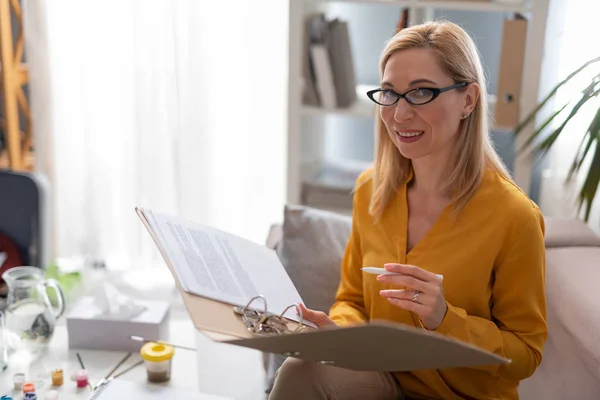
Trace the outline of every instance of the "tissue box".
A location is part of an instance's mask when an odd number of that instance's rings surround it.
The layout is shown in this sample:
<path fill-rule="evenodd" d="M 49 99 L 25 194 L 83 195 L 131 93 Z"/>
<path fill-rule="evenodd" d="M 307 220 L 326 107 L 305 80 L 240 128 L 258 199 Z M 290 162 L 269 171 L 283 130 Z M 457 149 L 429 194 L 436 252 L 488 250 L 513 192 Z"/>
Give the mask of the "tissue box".
<path fill-rule="evenodd" d="M 75 304 L 67 316 L 67 325 L 69 348 L 115 351 L 138 352 L 143 344 L 142 342 L 131 340 L 130 336 L 139 336 L 151 340 L 168 340 L 168 325 L 169 303 L 164 301 L 135 300 L 147 308 L 136 316 L 127 320 L 112 319 L 106 316 L 98 316 L 93 310 L 94 298 L 90 296 L 83 296 Z"/>

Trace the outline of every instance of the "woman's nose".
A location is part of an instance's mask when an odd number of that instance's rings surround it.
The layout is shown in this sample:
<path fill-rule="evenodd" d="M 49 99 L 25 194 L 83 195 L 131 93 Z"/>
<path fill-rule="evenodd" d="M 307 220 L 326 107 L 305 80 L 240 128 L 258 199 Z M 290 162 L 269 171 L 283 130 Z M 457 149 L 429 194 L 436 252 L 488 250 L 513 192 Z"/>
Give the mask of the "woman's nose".
<path fill-rule="evenodd" d="M 399 123 L 403 123 L 412 119 L 414 115 L 414 111 L 411 105 L 404 99 L 400 99 L 394 106 L 394 120 Z"/>

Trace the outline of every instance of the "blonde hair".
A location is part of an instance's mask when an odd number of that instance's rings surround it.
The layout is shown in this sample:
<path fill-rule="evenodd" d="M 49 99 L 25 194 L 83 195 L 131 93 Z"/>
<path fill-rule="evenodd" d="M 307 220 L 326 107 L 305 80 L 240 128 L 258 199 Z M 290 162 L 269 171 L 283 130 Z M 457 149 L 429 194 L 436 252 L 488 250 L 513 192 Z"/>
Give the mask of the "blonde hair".
<path fill-rule="evenodd" d="M 448 184 L 453 193 L 453 213 L 456 217 L 470 200 L 479 186 L 486 168 L 494 169 L 506 178 L 512 180 L 508 171 L 495 150 L 489 132 L 486 81 L 478 51 L 472 39 L 464 30 L 454 23 L 446 21 L 433 21 L 401 30 L 387 43 L 383 51 L 380 63 L 380 73 L 382 77 L 386 65 L 391 56 L 398 51 L 413 48 L 429 49 L 436 55 L 442 69 L 456 82 L 477 82 L 480 88 L 480 94 L 472 113 L 462 123 L 447 178 Z M 399 187 L 408 181 L 411 171 L 411 161 L 403 156 L 392 141 L 382 120 L 377 105 L 375 122 L 376 142 L 375 160 L 372 179 L 373 191 L 370 206 L 370 213 L 378 219 Z"/>

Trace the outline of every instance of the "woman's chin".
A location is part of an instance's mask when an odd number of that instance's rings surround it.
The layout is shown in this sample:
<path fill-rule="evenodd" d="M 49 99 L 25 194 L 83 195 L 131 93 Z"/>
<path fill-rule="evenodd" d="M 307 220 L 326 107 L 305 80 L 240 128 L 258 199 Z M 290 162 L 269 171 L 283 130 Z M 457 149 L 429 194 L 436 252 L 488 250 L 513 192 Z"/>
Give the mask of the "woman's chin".
<path fill-rule="evenodd" d="M 401 155 L 406 158 L 412 160 L 420 158 L 426 156 L 429 152 L 422 146 L 416 146 L 413 144 L 400 143 L 396 143 L 396 147 L 397 147 Z"/>

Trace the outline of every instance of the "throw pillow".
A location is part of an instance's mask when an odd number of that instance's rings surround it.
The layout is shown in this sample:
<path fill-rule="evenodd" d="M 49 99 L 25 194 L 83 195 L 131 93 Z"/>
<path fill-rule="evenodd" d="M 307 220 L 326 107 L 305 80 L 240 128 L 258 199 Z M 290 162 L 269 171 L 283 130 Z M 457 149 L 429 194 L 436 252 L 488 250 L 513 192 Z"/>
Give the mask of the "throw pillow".
<path fill-rule="evenodd" d="M 284 210 L 284 218 L 281 235 L 276 247 L 277 254 L 307 307 L 313 309 L 327 312 L 335 300 L 335 295 L 340 279 L 340 269 L 343 256 L 350 233 L 351 227 L 351 218 L 344 215 L 299 205 L 287 205 Z M 268 354 L 265 359 L 266 379 L 266 393 L 271 392 L 277 371 L 286 357 L 276 354 Z"/>
<path fill-rule="evenodd" d="M 351 229 L 351 217 L 303 206 L 287 205 L 284 211 L 284 220 L 282 230 L 282 239 L 277 247 L 277 254 L 307 307 L 327 312 L 333 303 L 335 295 L 340 279 L 340 266 Z"/>

